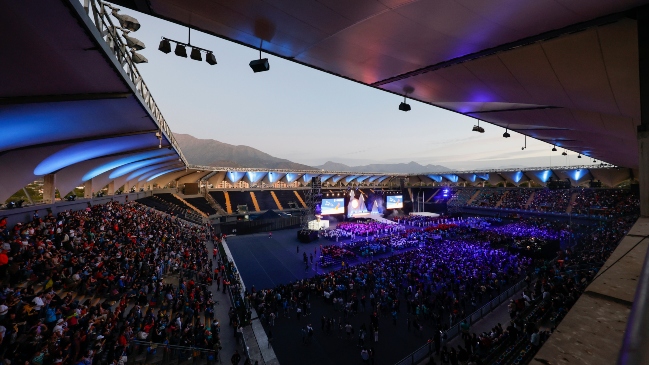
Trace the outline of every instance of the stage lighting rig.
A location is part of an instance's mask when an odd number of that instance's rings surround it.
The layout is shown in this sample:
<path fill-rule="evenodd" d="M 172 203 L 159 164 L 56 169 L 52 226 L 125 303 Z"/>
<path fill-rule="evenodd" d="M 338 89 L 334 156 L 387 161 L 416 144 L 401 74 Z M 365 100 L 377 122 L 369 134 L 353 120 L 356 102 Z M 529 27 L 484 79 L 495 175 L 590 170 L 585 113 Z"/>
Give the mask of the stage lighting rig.
<path fill-rule="evenodd" d="M 119 14 L 120 9 L 112 6 L 108 4 L 104 3 L 104 5 L 112 10 L 111 13 L 119 22 L 121 27 L 134 32 L 138 30 L 141 26 L 138 20 L 131 16 L 124 14 Z"/>
<path fill-rule="evenodd" d="M 506 130 L 504 134 L 503 135 L 504 138 L 509 138 L 510 136 L 509 132 L 508 134 L 508 130 L 506 127 Z"/>
<path fill-rule="evenodd" d="M 202 61 L 202 57 L 201 53 L 204 52 L 206 53 L 205 61 L 210 65 L 216 65 L 217 63 L 216 59 L 214 55 L 213 51 L 198 47 L 191 44 L 191 28 L 188 28 L 188 42 L 186 43 L 178 41 L 163 37 L 159 45 L 159 50 L 164 53 L 167 54 L 171 52 L 171 42 L 177 43 L 174 52 L 179 57 L 187 58 L 187 51 L 186 47 L 191 47 L 190 58 L 198 61 Z"/>

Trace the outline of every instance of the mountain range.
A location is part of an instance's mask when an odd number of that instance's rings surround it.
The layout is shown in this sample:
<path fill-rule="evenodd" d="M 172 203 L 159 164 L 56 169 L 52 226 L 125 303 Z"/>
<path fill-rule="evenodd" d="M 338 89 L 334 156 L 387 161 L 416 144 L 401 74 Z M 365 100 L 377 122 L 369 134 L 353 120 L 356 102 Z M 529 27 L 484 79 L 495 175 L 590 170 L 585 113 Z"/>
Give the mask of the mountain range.
<path fill-rule="evenodd" d="M 422 165 L 416 162 L 384 164 L 371 164 L 359 166 L 350 166 L 340 163 L 329 161 L 319 166 L 310 166 L 275 157 L 254 148 L 243 145 L 233 145 L 210 139 L 200 139 L 187 134 L 173 133 L 183 153 L 190 164 L 217 167 L 229 167 L 283 169 L 310 170 L 314 169 L 336 171 L 365 172 L 406 173 L 437 172 L 450 171 L 451 169 L 437 165 Z"/>

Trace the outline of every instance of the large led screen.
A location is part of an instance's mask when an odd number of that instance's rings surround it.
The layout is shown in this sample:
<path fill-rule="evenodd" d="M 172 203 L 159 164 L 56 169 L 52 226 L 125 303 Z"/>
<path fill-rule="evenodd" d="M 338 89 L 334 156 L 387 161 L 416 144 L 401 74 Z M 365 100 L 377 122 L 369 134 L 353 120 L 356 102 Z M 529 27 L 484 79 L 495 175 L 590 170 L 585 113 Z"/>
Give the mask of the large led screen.
<path fill-rule="evenodd" d="M 394 196 L 387 196 L 387 201 L 386 208 L 389 209 L 398 209 L 403 208 L 403 200 L 402 195 L 396 195 Z"/>
<path fill-rule="evenodd" d="M 321 206 L 321 215 L 336 214 L 344 214 L 345 212 L 344 202 L 344 198 L 335 198 L 331 199 L 322 199 Z"/>

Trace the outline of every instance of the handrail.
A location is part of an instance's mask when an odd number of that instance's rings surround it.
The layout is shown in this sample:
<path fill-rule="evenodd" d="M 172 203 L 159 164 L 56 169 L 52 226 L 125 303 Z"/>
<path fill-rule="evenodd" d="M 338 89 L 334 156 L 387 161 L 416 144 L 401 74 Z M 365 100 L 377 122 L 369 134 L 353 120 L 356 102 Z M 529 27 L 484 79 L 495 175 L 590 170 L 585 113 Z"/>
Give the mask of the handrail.
<path fill-rule="evenodd" d="M 646 346 L 649 341 L 649 249 L 646 254 L 643 266 L 639 276 L 638 283 L 631 310 L 629 315 L 621 349 L 618 356 L 617 365 L 640 365 L 649 363 L 649 347 Z"/>
<path fill-rule="evenodd" d="M 186 167 L 188 163 L 161 111 L 157 105 L 149 89 L 127 50 L 126 44 L 117 32 L 103 1 L 99 0 L 83 0 L 84 9 L 89 18 L 97 28 L 107 45 L 112 51 L 141 98 L 150 115 L 178 154 Z M 90 8 L 92 8 L 92 16 L 90 16 Z"/>

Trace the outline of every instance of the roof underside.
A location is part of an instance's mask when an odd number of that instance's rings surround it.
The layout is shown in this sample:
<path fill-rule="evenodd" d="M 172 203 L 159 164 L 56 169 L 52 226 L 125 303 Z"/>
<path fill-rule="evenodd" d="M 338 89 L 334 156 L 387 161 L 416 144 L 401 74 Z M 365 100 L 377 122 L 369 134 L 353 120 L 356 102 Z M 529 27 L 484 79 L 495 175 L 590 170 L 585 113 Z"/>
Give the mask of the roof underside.
<path fill-rule="evenodd" d="M 163 128 L 160 142 L 155 133 L 162 130 L 142 97 L 141 88 L 135 86 L 119 62 L 77 0 L 47 1 L 43 2 L 0 0 L 0 33 L 6 36 L 0 37 L 0 69 L 4 70 L 0 86 L 0 167 L 7 172 L 0 181 L 0 202 L 4 200 L 21 188 L 42 175 L 57 173 L 57 187 L 62 196 L 83 182 L 93 179 L 102 186 L 92 187 L 96 191 L 115 179 L 108 177 L 109 171 L 138 161 L 140 169 L 155 163 L 160 167 L 175 167 L 184 166 L 179 153 L 169 142 L 172 137 Z"/>
<path fill-rule="evenodd" d="M 323 0 L 319 1 L 275 0 L 208 1 L 204 0 L 117 0 L 119 4 L 256 48 L 261 44 L 264 51 L 362 83 L 397 94 L 407 93 L 409 97 L 501 126 L 619 166 L 637 168 L 636 126 L 640 123 L 637 23 L 633 18 L 636 8 L 648 3 L 640 0 L 540 0 L 530 1 L 508 0 L 481 1 L 465 0 Z"/>

